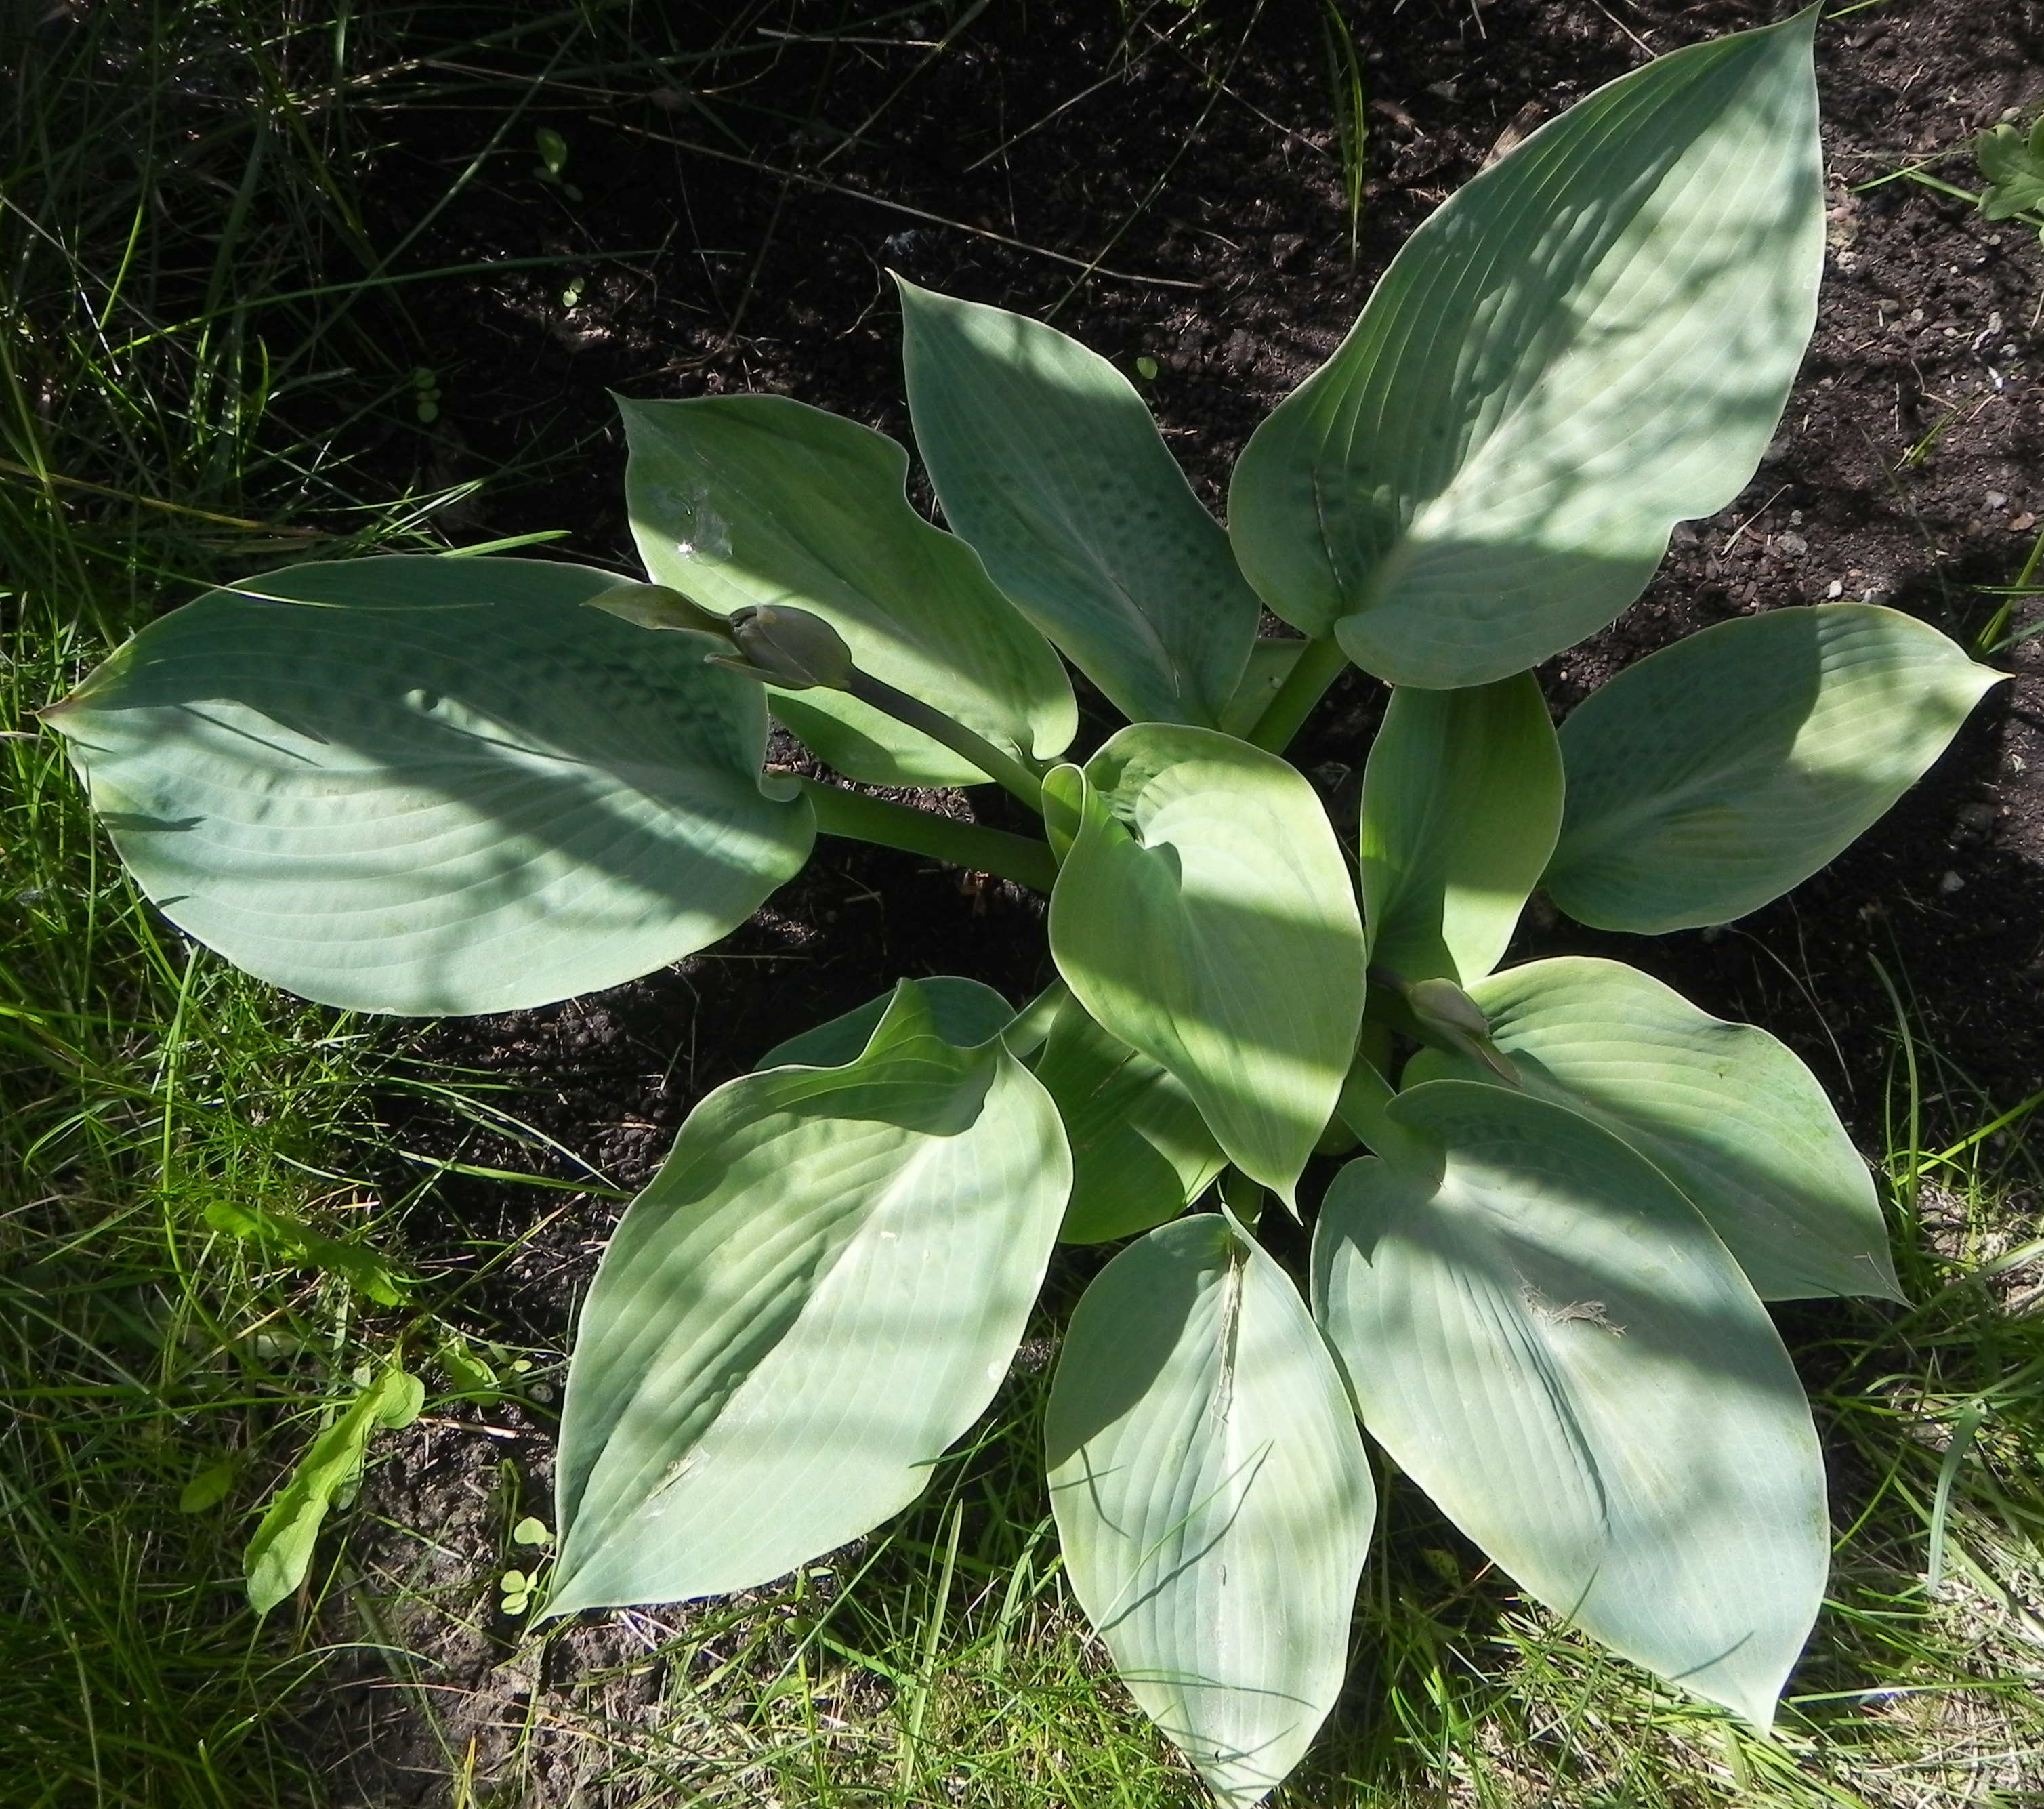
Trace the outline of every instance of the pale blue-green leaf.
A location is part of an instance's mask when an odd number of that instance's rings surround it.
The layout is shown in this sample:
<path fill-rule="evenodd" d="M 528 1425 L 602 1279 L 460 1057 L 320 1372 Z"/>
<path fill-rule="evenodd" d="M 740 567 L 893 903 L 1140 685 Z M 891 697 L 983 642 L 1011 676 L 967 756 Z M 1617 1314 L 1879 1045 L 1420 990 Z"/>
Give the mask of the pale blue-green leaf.
<path fill-rule="evenodd" d="M 1487 685 L 1448 692 L 1396 689 L 1365 767 L 1359 844 L 1361 884 L 1370 961 L 1411 981 L 1444 977 L 1466 984 L 1489 971 L 1505 952 L 1523 906 L 1553 855 L 1562 812 L 1562 766 L 1555 733 L 1537 682 L 1528 672 Z"/>
<path fill-rule="evenodd" d="M 766 1582 L 866 1531 L 916 1498 L 932 1465 L 983 1410 L 1004 1376 L 1041 1278 L 1068 1196 L 1070 1165 L 1055 1105 L 998 1039 L 969 1050 L 945 1041 L 915 982 L 904 981 L 862 1055 L 842 1068 L 781 1068 L 728 1082 L 692 1112 L 659 1173 L 628 1210 L 605 1254 L 583 1310 L 566 1396 L 557 1492 L 560 1557 L 548 1613 L 728 1592 Z"/>
<path fill-rule="evenodd" d="M 1811 47 L 1814 8 L 1781 25 L 1682 48 L 1618 79 L 1553 120 L 1448 200 L 1406 242 L 1335 355 L 1258 428 L 1236 469 L 1229 501 L 1230 532 L 1244 571 L 1274 611 L 1316 638 L 1333 632 L 1356 663 L 1398 684 L 1448 689 L 1523 670 L 1611 620 L 1645 588 L 1677 520 L 1715 513 L 1742 489 L 1769 440 L 1813 325 L 1823 252 L 1823 198 Z"/>
<path fill-rule="evenodd" d="M 651 578 L 723 615 L 743 607 L 790 604 L 822 616 L 843 636 L 861 670 L 962 722 L 1006 751 L 1027 758 L 1058 754 L 1076 732 L 1076 708 L 1068 677 L 1052 647 L 991 581 L 970 546 L 924 521 L 906 501 L 907 453 L 894 441 L 859 424 L 782 397 L 749 395 L 620 404 L 630 448 L 625 486 L 634 537 Z M 840 692 L 774 692 L 773 712 L 828 762 L 853 779 L 883 785 L 982 783 L 980 770 L 918 731 Z"/>
<path fill-rule="evenodd" d="M 1736 1264 L 1693 1207 L 1646 1159 L 1583 1116 L 1508 1088 L 1441 1080 L 1400 1095 L 1391 1117 L 1434 1145 L 1428 1163 L 1369 1159 L 1348 1166 L 1330 1189 L 1315 1235 L 1315 1312 L 1341 1361 L 1365 1426 L 1446 1515 L 1530 1593 L 1627 1657 L 1765 1726 L 1821 1604 L 1829 1547 L 1823 1462 L 1807 1400 L 1777 1331 Z"/>
<path fill-rule="evenodd" d="M 1175 725 L 1135 724 L 1119 732 L 1087 764 L 1082 824 L 1052 893 L 1051 944 L 1059 971 L 1086 1010 L 1112 1034 L 1166 1068 L 1183 1084 L 1229 1159 L 1291 1203 L 1297 1178 L 1333 1112 L 1360 1024 L 1363 990 L 1363 938 L 1348 870 L 1320 801 L 1301 776 L 1283 760 L 1215 732 Z"/>
<path fill-rule="evenodd" d="M 1000 1033 L 1015 1016 L 1014 1008 L 996 990 L 970 978 L 933 975 L 916 981 L 937 1034 L 955 1047 L 974 1047 Z M 755 1072 L 787 1066 L 838 1067 L 853 1061 L 862 1053 L 895 997 L 892 989 L 861 1005 L 773 1047 L 755 1065 Z"/>
<path fill-rule="evenodd" d="M 1858 1294 L 1901 1300 L 1873 1178 L 1817 1079 L 1791 1050 L 1762 1030 L 1711 1017 L 1661 983 L 1619 962 L 1573 956 L 1538 962 L 1496 974 L 1470 989 L 1527 1090 L 1583 1114 L 1636 1148 L 1673 1181 L 1711 1223 L 1763 1300 Z M 1480 1063 L 1424 1050 L 1406 1068 L 1406 1085 L 1443 1076 L 1489 1078 Z"/>
<path fill-rule="evenodd" d="M 1101 1242 L 1129 1237 L 1178 1216 L 1219 1174 L 1227 1162 L 1185 1085 L 1161 1066 L 1105 1030 L 1074 998 L 1065 999 L 1035 1071 L 1059 1108 L 1073 1155 L 1074 1185 L 1059 1237 L 1074 1243 Z"/>
<path fill-rule="evenodd" d="M 1004 309 L 943 296 L 897 278 L 903 305 L 906 382 L 916 444 L 951 527 L 981 554 L 993 578 L 1126 716 L 1214 727 L 1242 678 L 1262 610 L 1240 572 L 1224 532 L 1197 500 L 1135 390 L 1109 363 L 1055 328 Z"/>
<path fill-rule="evenodd" d="M 2006 676 L 1981 665 L 1929 625 L 1879 605 L 1845 603 L 1781 609 L 1721 623 L 1635 663 L 1590 696 L 1565 722 L 1560 736 L 1568 789 L 1561 838 L 1544 884 L 1561 909 L 1596 928 L 1650 933 L 1727 921 L 1758 908 L 1824 866 L 1882 815 L 1941 754 L 1981 695 Z"/>
<path fill-rule="evenodd" d="M 1045 1423 L 1051 1496 L 1066 1567 L 1080 1602 L 1136 1701 L 1185 1753 L 1221 1803 L 1240 1809 L 1260 1803 L 1296 1765 L 1339 1693 L 1346 1665 L 1350 1620 L 1375 1514 L 1374 1488 L 1342 1381 L 1293 1284 L 1274 1260 L 1219 1215 L 1201 1215 L 1155 1230 L 1117 1255 L 1092 1283 L 1074 1313 L 1059 1358 Z"/>
<path fill-rule="evenodd" d="M 579 605 L 617 583 L 611 574 L 533 559 L 389 555 L 294 567 L 210 593 L 144 630 L 44 718 L 67 736 L 71 755 L 141 889 L 182 929 L 263 978 L 331 1005 L 417 1015 L 513 1010 L 619 984 L 682 958 L 734 928 L 805 861 L 814 831 L 808 804 L 762 791 L 766 715 L 756 684 L 702 664 L 719 643 L 687 633 L 651 634 Z"/>
<path fill-rule="evenodd" d="M 321 1527 L 336 1497 L 353 1488 L 362 1471 L 369 1438 L 378 1427 L 395 1430 L 411 1423 L 424 1403 L 423 1384 L 397 1365 L 386 1368 L 315 1438 L 271 1500 L 244 1554 L 247 1598 L 256 1614 L 265 1614 L 296 1591 L 305 1578 Z"/>
<path fill-rule="evenodd" d="M 1255 642 L 1239 686 L 1222 711 L 1219 727 L 1225 732 L 1246 739 L 1276 697 L 1308 643 L 1302 639 L 1263 637 Z"/>

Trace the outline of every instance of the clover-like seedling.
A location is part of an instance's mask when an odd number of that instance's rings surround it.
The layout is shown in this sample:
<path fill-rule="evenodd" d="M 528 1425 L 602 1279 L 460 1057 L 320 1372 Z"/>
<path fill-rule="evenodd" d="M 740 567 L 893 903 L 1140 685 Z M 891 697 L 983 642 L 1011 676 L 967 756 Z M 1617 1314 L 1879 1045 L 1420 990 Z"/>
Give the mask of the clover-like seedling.
<path fill-rule="evenodd" d="M 948 532 L 909 505 L 905 449 L 859 424 L 770 394 L 624 403 L 629 517 L 649 582 L 538 559 L 385 556 L 294 567 L 209 593 L 153 625 L 49 711 L 139 885 L 185 931 L 276 984 L 337 1006 L 412 1014 L 507 1011 L 626 981 L 713 943 L 803 866 L 820 832 L 946 858 L 1046 891 L 1053 985 L 1021 1006 L 968 976 L 924 976 L 781 1046 L 697 1104 L 609 1244 L 582 1306 L 561 1426 L 550 1616 L 745 1590 L 809 1564 L 905 1507 L 1000 1386 L 1057 1242 L 1120 1244 L 1070 1316 L 1047 1409 L 1047 1467 L 1066 1574 L 1134 1695 L 1226 1803 L 1258 1803 L 1296 1765 L 1339 1694 L 1377 1504 L 1365 1434 L 1523 1590 L 1619 1653 L 1765 1726 L 1820 1605 L 1829 1549 L 1822 1461 L 1807 1400 L 1765 1301 L 1897 1291 L 1873 1180 L 1815 1078 L 1788 1048 L 1611 959 L 1507 960 L 1533 892 L 1584 924 L 1639 934 L 1726 922 L 1777 897 L 1830 861 L 1922 774 L 1997 678 L 1924 623 L 1860 602 L 1776 609 L 1723 622 L 1632 664 L 1555 724 L 1532 669 L 1612 620 L 1650 582 L 1676 523 L 1729 505 L 1773 436 L 1814 321 L 1824 236 L 1810 13 L 1665 56 L 1594 94 L 1489 166 L 1412 234 L 1335 354 L 1256 430 L 1234 471 L 1224 529 L 1196 500 L 1132 384 L 1074 340 L 1023 317 L 901 284 L 909 412 Z M 1390 686 L 1354 815 L 1339 821 L 1282 752 L 1331 682 L 1353 664 Z M 1043 824 L 1020 835 L 874 794 L 993 782 Z M 1306 1286 L 1257 1237 L 1270 1198 L 1314 1222 Z M 1127 724 L 1083 751 L 1069 662 Z M 765 769 L 770 715 L 834 778 Z M 1315 1199 L 1308 1161 L 1366 1144 Z M 504 1573 L 505 1612 L 533 1605 L 531 1577 Z"/>
<path fill-rule="evenodd" d="M 1981 213 L 1990 221 L 2022 217 L 2039 226 L 2040 236 L 2044 236 L 2044 225 L 2036 217 L 2044 213 L 2044 114 L 2024 134 L 2006 121 L 1978 136 L 1973 143 L 1977 161 L 1989 186 L 1978 200 Z"/>

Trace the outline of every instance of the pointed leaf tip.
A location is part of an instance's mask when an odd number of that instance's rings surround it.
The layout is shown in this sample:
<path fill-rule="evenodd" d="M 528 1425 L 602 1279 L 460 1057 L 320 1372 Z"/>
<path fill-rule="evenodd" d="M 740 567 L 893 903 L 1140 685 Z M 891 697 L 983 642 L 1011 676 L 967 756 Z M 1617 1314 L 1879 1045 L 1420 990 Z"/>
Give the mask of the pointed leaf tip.
<path fill-rule="evenodd" d="M 1589 1120 L 1525 1093 L 1466 1081 L 1431 1081 L 1399 1096 L 1389 1114 L 1435 1152 L 1425 1163 L 1374 1158 L 1349 1165 L 1331 1188 L 1316 1230 L 1312 1265 L 1316 1314 L 1339 1357 L 1366 1426 L 1458 1527 L 1533 1596 L 1625 1657 L 1765 1726 L 1821 1605 L 1829 1554 L 1823 1465 L 1807 1399 L 1772 1320 L 1727 1251 L 1692 1205 L 1644 1158 Z"/>

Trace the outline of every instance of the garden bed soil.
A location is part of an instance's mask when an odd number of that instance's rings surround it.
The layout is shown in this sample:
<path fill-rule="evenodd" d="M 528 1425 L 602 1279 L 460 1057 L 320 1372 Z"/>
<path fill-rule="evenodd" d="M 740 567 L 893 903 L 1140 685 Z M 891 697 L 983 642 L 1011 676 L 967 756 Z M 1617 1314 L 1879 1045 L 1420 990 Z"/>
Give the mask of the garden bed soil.
<path fill-rule="evenodd" d="M 487 483 L 458 519 L 466 539 L 570 527 L 557 551 L 624 569 L 631 562 L 610 393 L 660 398 L 770 390 L 841 412 L 908 440 L 890 268 L 928 286 L 1053 320 L 1143 381 L 1172 447 L 1211 506 L 1253 425 L 1331 350 L 1397 247 L 1500 142 L 1660 51 L 1773 16 L 1740 0 L 1417 0 L 1343 12 L 1366 83 L 1368 178 L 1353 264 L 1324 13 L 1308 0 L 1139 6 L 1032 0 L 947 15 L 933 8 L 855 30 L 807 3 L 764 23 L 798 36 L 713 94 L 658 66 L 590 77 L 571 106 L 550 89 L 411 254 L 440 267 L 552 255 L 567 262 L 409 290 L 391 331 L 413 336 L 442 392 L 430 426 L 394 412 L 378 456 Z M 1865 186 L 2044 98 L 2044 13 L 2034 0 L 1897 0 L 1850 10 L 1819 30 L 1831 248 L 1819 328 L 1779 436 L 1746 492 L 1718 517 L 1686 526 L 1650 590 L 1614 627 L 1541 672 L 1558 713 L 1631 660 L 1712 621 L 1835 596 L 1888 601 L 1973 644 L 2044 517 L 2044 255 L 2033 232 L 1906 180 Z M 1760 1023 L 1795 1047 L 1833 1090 L 1865 1148 L 1884 1145 L 1902 1004 L 1911 1035 L 1943 1058 L 1927 1107 L 1931 1139 L 2044 1089 L 2044 638 L 1997 655 L 2009 671 L 1929 778 L 1855 847 L 1785 899 L 1731 926 L 1654 939 L 1589 932 L 1535 907 L 1513 956 L 1585 951 L 1631 961 L 1716 1014 Z M 724 944 L 636 985 L 539 1012 L 441 1026 L 426 1051 L 512 1085 L 511 1106 L 628 1190 L 647 1179 L 690 1104 L 782 1038 L 914 974 L 966 973 L 1024 999 L 1048 978 L 1039 900 L 909 857 L 826 839 L 810 868 Z M 509 1463 L 543 1500 L 551 1384 L 543 1369 L 528 1404 L 435 1415 L 377 1468 L 353 1562 L 425 1690 L 396 1690 L 380 1657 L 322 1711 L 339 1801 L 391 1806 L 447 1801 L 448 1757 L 474 1738 L 478 1780 L 521 1738 L 535 1803 L 597 1789 L 574 1715 L 647 1713 L 644 1677 L 577 1691 L 580 1668 L 638 1653 L 687 1610 L 576 1630 L 534 1674 L 493 1600 Z M 410 1226 L 418 1259 L 460 1264 L 470 1240 L 517 1240 L 518 1254 L 463 1296 L 481 1334 L 559 1352 L 617 1204 L 453 1180 Z M 417 223 L 503 123 L 501 113 L 396 109 L 372 182 L 386 240 Z M 1350 675 L 1301 743 L 1302 763 L 1332 799 L 1351 798 L 1381 689 Z M 533 1150 L 414 1120 L 405 1141 L 483 1166 L 531 1167 Z M 524 149 L 537 126 L 559 133 L 570 156 L 555 180 Z M 414 1710 L 423 1695 L 438 1703 L 445 1745 Z M 1936 166 L 1952 182 L 1973 176 L 1963 154 Z"/>

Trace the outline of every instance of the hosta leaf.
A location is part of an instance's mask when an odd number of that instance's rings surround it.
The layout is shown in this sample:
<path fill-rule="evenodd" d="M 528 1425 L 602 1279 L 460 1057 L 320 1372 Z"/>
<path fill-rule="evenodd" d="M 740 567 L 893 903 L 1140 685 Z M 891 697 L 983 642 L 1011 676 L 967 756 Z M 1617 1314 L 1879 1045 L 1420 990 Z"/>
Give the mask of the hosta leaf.
<path fill-rule="evenodd" d="M 1558 744 L 1538 685 L 1531 674 L 1449 693 L 1397 689 L 1366 765 L 1359 845 L 1362 889 L 1370 960 L 1411 981 L 1443 977 L 1466 983 L 1489 971 L 1504 953 L 1523 907 L 1552 855 L 1562 812 L 1562 771 Z"/>
<path fill-rule="evenodd" d="M 1230 531 L 1245 573 L 1274 611 L 1314 637 L 1333 632 L 1356 663 L 1398 684 L 1441 689 L 1477 685 L 1528 667 L 1612 620 L 1646 585 L 1677 520 L 1715 513 L 1742 489 L 1769 440 L 1813 324 L 1823 250 L 1823 192 L 1811 47 L 1814 8 L 1788 22 L 1676 51 L 1597 90 L 1473 179 L 1413 232 L 1335 356 L 1258 428 L 1236 469 L 1229 501 Z"/>
<path fill-rule="evenodd" d="M 1900 1300 L 1873 1180 L 1820 1085 L 1794 1053 L 1762 1029 L 1712 1018 L 1659 982 L 1618 962 L 1564 957 L 1516 967 L 1473 985 L 1470 993 L 1490 1020 L 1493 1042 L 1508 1056 L 1527 1091 L 1584 1114 L 1638 1150 L 1671 1179 L 1712 1224 L 1763 1300 L 1863 1294 Z M 1406 1068 L 1406 1085 L 1443 1075 L 1487 1077 L 1479 1064 L 1424 1050 Z"/>
<path fill-rule="evenodd" d="M 1215 727 L 1242 678 L 1262 612 L 1221 528 L 1196 499 L 1138 394 L 1108 362 L 1054 328 L 1004 309 L 942 296 L 897 278 L 903 304 L 907 389 L 917 445 L 951 527 L 978 550 L 995 581 L 1127 716 Z"/>
<path fill-rule="evenodd" d="M 244 1554 L 246 1588 L 250 1605 L 258 1615 L 265 1614 L 298 1590 L 308 1573 L 321 1528 L 336 1498 L 352 1491 L 361 1475 L 369 1439 L 377 1428 L 399 1429 L 412 1423 L 424 1403 L 423 1384 L 394 1364 L 381 1372 L 331 1423 L 317 1436 L 271 1500 Z"/>
<path fill-rule="evenodd" d="M 1067 997 L 1058 1012 L 1035 1072 L 1060 1108 L 1074 1165 L 1071 1196 L 1060 1235 L 1062 1240 L 1086 1244 L 1124 1239 L 1175 1217 L 1216 1178 L 1227 1162 L 1191 1096 L 1175 1076 L 1101 1027 L 1075 999 Z"/>
<path fill-rule="evenodd" d="M 999 1033 L 1015 1016 L 1013 1007 L 996 990 L 970 978 L 934 975 L 916 981 L 916 988 L 930 1012 L 935 1031 L 946 1041 L 960 1047 L 974 1047 Z M 853 1061 L 862 1053 L 896 995 L 892 989 L 861 1005 L 774 1046 L 755 1064 L 755 1072 L 787 1066 L 836 1067 Z"/>
<path fill-rule="evenodd" d="M 1643 1158 L 1585 1117 L 1506 1088 L 1443 1080 L 1400 1095 L 1390 1116 L 1436 1145 L 1431 1165 L 1364 1160 L 1346 1167 L 1329 1191 L 1315 1235 L 1315 1311 L 1342 1362 L 1365 1426 L 1443 1512 L 1529 1592 L 1623 1655 L 1765 1727 L 1821 1604 L 1828 1553 L 1823 1470 L 1808 1403 L 1777 1332 L 1726 1249 L 1689 1202 Z"/>
<path fill-rule="evenodd" d="M 2005 676 L 1973 662 L 1954 643 L 1926 624 L 1878 605 L 1845 603 L 1781 609 L 1722 623 L 1635 663 L 1596 692 L 1566 720 L 1561 735 L 1568 791 L 1562 835 L 1545 882 L 1557 905 L 1581 923 L 1647 933 L 1727 921 L 1758 908 L 1822 868 L 1881 816 L 1941 754 L 1980 697 Z"/>
<path fill-rule="evenodd" d="M 728 932 L 805 862 L 814 832 L 808 804 L 762 792 L 766 715 L 755 683 L 702 663 L 720 643 L 692 633 L 649 634 L 580 604 L 616 584 L 609 573 L 532 559 L 391 555 L 294 567 L 209 593 L 146 628 L 44 718 L 61 732 L 121 853 L 144 891 L 178 926 L 259 977 L 328 1004 L 416 1015 L 508 1010 L 617 985 L 682 958 Z"/>
<path fill-rule="evenodd" d="M 605 1252 L 582 1315 L 564 1411 L 557 1492 L 561 1554 L 548 1613 L 728 1592 L 765 1582 L 871 1528 L 920 1492 L 930 1465 L 983 1410 L 1003 1377 L 1041 1278 L 1067 1198 L 1070 1166 L 1055 1107 L 1039 1085 L 998 1040 L 962 1050 L 942 1038 L 915 982 L 904 981 L 862 1055 L 840 1068 L 782 1068 L 728 1082 L 692 1112 L 659 1173 L 628 1209 Z"/>
<path fill-rule="evenodd" d="M 1050 756 L 1064 749 L 1077 728 L 1070 682 L 1052 647 L 993 583 L 970 547 L 923 520 L 905 499 L 906 453 L 897 443 L 859 424 L 782 397 L 749 395 L 620 404 L 630 447 L 625 486 L 634 536 L 651 577 L 720 614 L 747 605 L 793 605 L 824 617 L 843 636 L 863 670 L 954 717 L 1011 753 Z M 979 770 L 931 739 L 840 692 L 774 692 L 773 712 L 840 772 L 874 785 L 981 783 Z"/>
<path fill-rule="evenodd" d="M 1299 1173 L 1332 1113 L 1354 1047 L 1362 1005 L 1363 939 L 1347 870 L 1320 802 L 1305 781 L 1284 761 L 1212 731 L 1143 724 L 1120 731 L 1086 765 L 1080 828 L 1052 893 L 1050 939 L 1058 970 L 1085 1009 L 1108 1030 L 1182 1081 L 1229 1159 L 1289 1201 Z"/>
<path fill-rule="evenodd" d="M 1374 1488 L 1341 1380 L 1293 1283 L 1273 1260 L 1219 1215 L 1201 1215 L 1157 1229 L 1117 1255 L 1093 1282 L 1074 1312 L 1061 1351 L 1046 1419 L 1050 1483 L 1065 1565 L 1077 1596 L 1137 1702 L 1183 1751 L 1223 1804 L 1258 1804 L 1296 1765 L 1339 1694 L 1346 1665 L 1350 1617 L 1375 1514 Z"/>

